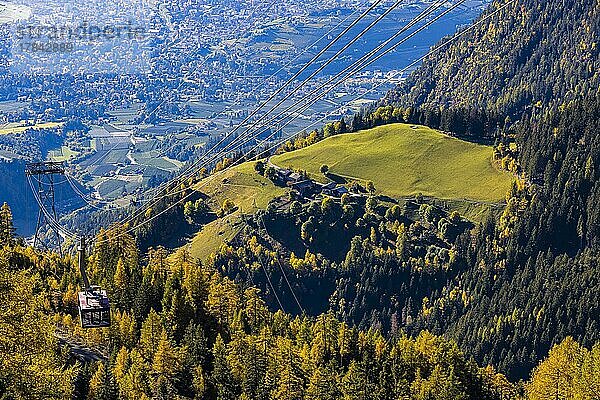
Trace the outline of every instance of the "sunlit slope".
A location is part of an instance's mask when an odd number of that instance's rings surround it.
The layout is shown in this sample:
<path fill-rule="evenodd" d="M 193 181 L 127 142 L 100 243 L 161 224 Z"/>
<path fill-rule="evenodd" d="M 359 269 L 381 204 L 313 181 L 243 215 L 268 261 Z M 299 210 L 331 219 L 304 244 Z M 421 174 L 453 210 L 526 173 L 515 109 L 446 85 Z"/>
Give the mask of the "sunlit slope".
<path fill-rule="evenodd" d="M 229 216 L 215 220 L 204 226 L 192 239 L 187 245 L 187 249 L 193 257 L 206 262 L 211 254 L 215 254 L 223 244 L 234 239 L 236 235 L 240 233 L 240 231 L 244 226 L 244 222 L 239 213 L 239 211 Z"/>
<path fill-rule="evenodd" d="M 271 199 L 285 194 L 288 190 L 285 188 L 275 186 L 271 181 L 255 172 L 253 162 L 247 162 L 242 164 L 235 166 L 223 173 L 208 177 L 197 186 L 197 190 L 207 195 L 209 198 L 208 202 L 211 208 L 215 211 L 219 209 L 225 200 L 230 200 L 245 213 L 255 212 L 257 208 L 261 209 L 265 209 Z"/>
<path fill-rule="evenodd" d="M 217 212 L 225 200 L 230 200 L 236 205 L 237 209 L 233 214 L 215 220 L 205 225 L 194 237 L 188 245 L 188 249 L 194 257 L 204 261 L 212 254 L 218 251 L 221 245 L 233 239 L 239 231 L 243 228 L 244 224 L 241 214 L 250 214 L 255 212 L 259 209 L 265 209 L 271 199 L 287 194 L 288 189 L 275 186 L 272 182 L 255 172 L 253 163 L 248 162 L 234 167 L 224 173 L 217 176 L 211 176 L 197 186 L 197 189 L 208 196 L 208 204 L 213 211 Z"/>
<path fill-rule="evenodd" d="M 316 144 L 300 150 L 273 157 L 272 162 L 278 166 L 304 169 L 317 178 L 320 174 L 320 168 L 324 163 L 330 167 L 330 173 L 347 178 L 365 181 L 372 180 L 379 191 L 394 198 L 421 194 L 442 199 L 464 199 L 493 202 L 503 199 L 512 181 L 511 175 L 497 170 L 492 164 L 492 147 L 459 140 L 425 127 L 412 128 L 404 124 L 392 124 L 356 133 L 340 135 L 328 138 Z"/>

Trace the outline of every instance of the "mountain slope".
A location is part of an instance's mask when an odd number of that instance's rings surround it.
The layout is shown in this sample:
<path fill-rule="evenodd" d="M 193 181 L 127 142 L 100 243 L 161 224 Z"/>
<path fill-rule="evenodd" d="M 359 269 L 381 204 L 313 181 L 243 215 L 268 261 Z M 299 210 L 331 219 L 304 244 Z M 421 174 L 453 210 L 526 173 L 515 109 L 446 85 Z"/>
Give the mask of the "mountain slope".
<path fill-rule="evenodd" d="M 273 157 L 273 162 L 281 167 L 289 167 L 304 169 L 315 177 L 323 176 L 318 172 L 322 164 L 329 165 L 331 174 L 366 181 L 372 180 L 379 191 L 389 196 L 396 197 L 414 196 L 420 194 L 445 199 L 465 199 L 494 202 L 504 199 L 513 178 L 510 174 L 498 171 L 492 164 L 493 148 L 463 141 L 425 127 L 412 127 L 402 124 L 391 124 L 360 132 L 333 136 L 321 142 L 303 149 Z"/>
<path fill-rule="evenodd" d="M 429 57 L 418 70 L 399 87 L 388 94 L 387 101 L 407 105 L 431 107 L 447 107 L 480 108 L 496 111 L 518 118 L 522 112 L 534 106 L 563 104 L 579 96 L 596 93 L 600 80 L 600 4 L 595 0 L 561 1 L 518 0 L 447 48 Z M 508 2 L 508 0 L 497 0 L 488 9 L 481 19 Z"/>
<path fill-rule="evenodd" d="M 413 327 L 417 331 L 426 327 L 456 339 L 464 349 L 472 351 L 478 361 L 495 365 L 511 377 L 524 378 L 539 359 L 555 343 L 571 335 L 589 345 L 598 339 L 597 284 L 599 247 L 598 234 L 600 178 L 597 167 L 600 163 L 599 130 L 600 2 L 591 0 L 569 1 L 517 0 L 486 24 L 428 60 L 408 80 L 387 96 L 388 102 L 425 109 L 448 108 L 469 110 L 482 108 L 495 113 L 502 113 L 519 124 L 506 124 L 509 128 L 505 133 L 515 137 L 518 150 L 515 154 L 526 176 L 521 189 L 513 192 L 513 197 L 500 219 L 491 219 L 469 235 L 459 238 L 455 248 L 466 268 L 444 292 L 435 294 L 428 300 L 433 306 L 419 316 Z M 471 299 L 467 307 L 452 301 L 452 292 L 464 290 Z M 488 10 L 487 15 L 507 1 L 498 0 Z"/>
<path fill-rule="evenodd" d="M 580 101 L 563 111 L 549 111 L 546 117 L 526 125 L 521 136 L 525 138 L 523 161 L 532 175 L 539 175 L 538 184 L 532 187 L 534 197 L 515 200 L 507 209 L 504 218 L 478 233 L 474 244 L 463 243 L 459 248 L 469 269 L 460 277 L 460 287 L 475 296 L 470 307 L 461 311 L 445 309 L 450 318 L 441 318 L 441 330 L 475 353 L 477 361 L 494 364 L 513 377 L 526 377 L 530 369 L 551 346 L 570 335 L 588 346 L 600 339 L 600 313 L 598 277 L 600 273 L 600 245 L 598 232 L 600 187 L 600 172 L 597 167 L 600 163 L 600 96 L 590 100 Z M 510 219 L 513 223 L 508 236 L 503 233 Z M 519 203 L 526 205 L 518 211 Z M 423 326 L 431 326 L 428 321 Z"/>

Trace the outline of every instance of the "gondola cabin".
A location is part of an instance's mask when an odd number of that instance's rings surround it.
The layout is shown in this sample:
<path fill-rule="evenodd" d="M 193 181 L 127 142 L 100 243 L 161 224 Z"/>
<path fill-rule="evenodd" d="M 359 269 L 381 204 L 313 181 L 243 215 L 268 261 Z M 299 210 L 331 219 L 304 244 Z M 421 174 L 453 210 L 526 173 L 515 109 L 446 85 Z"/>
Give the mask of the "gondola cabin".
<path fill-rule="evenodd" d="M 110 306 L 108 297 L 106 291 L 97 286 L 91 286 L 87 291 L 79 292 L 78 297 L 80 321 L 82 328 L 87 329 L 109 327 L 111 322 L 110 319 Z"/>

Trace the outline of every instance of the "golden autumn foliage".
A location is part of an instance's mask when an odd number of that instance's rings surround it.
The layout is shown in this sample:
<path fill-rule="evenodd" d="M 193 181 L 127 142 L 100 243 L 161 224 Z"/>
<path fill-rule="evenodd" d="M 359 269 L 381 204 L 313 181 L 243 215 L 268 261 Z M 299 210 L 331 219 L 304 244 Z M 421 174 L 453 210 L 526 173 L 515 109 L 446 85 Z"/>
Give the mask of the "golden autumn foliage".
<path fill-rule="evenodd" d="M 34 288 L 39 285 L 38 280 L 27 271 L 20 271 L 17 265 L 10 265 L 7 261 L 13 253 L 21 250 L 6 247 L 0 251 L 0 398 L 13 399 L 70 399 L 72 391 L 72 381 L 76 372 L 74 368 L 66 367 L 58 349 L 58 341 L 54 335 L 55 327 L 45 313 L 43 299 L 34 293 Z"/>

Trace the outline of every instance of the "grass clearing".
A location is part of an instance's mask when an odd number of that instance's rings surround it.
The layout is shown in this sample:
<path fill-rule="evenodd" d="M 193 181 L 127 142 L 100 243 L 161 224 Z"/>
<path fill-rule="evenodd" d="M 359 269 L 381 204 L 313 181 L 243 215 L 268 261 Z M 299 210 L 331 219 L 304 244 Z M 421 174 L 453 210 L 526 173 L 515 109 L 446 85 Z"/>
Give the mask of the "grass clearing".
<path fill-rule="evenodd" d="M 67 146 L 61 146 L 60 149 L 49 151 L 49 155 L 52 161 L 60 162 L 64 162 L 68 161 L 72 158 L 79 156 L 80 152 L 71 149 Z"/>
<path fill-rule="evenodd" d="M 265 209 L 271 199 L 281 196 L 288 193 L 288 189 L 275 186 L 271 181 L 255 172 L 253 162 L 247 162 L 234 167 L 222 174 L 214 178 L 210 177 L 203 183 L 199 184 L 198 190 L 209 196 L 211 208 L 216 211 L 226 199 L 233 201 L 237 207 L 241 208 L 244 213 L 255 212 L 256 208 Z"/>
<path fill-rule="evenodd" d="M 238 212 L 237 212 L 226 217 L 218 219 L 204 226 L 201 231 L 197 233 L 187 246 L 190 253 L 195 258 L 199 259 L 203 262 L 207 261 L 211 254 L 215 254 L 223 244 L 232 240 L 243 226 L 244 223 Z"/>
<path fill-rule="evenodd" d="M 305 169 L 313 178 L 321 179 L 320 168 L 323 164 L 329 165 L 331 173 L 350 179 L 365 181 L 372 180 L 379 192 L 397 198 L 420 194 L 441 199 L 464 199 L 485 202 L 494 202 L 501 201 L 510 187 L 513 178 L 510 174 L 497 170 L 491 163 L 492 148 L 451 137 L 426 127 L 418 127 L 414 129 L 405 124 L 392 124 L 360 132 L 335 136 L 303 149 L 273 157 L 272 162 L 279 166 Z"/>
<path fill-rule="evenodd" d="M 412 196 L 419 193 L 436 198 L 447 207 L 458 210 L 469 219 L 479 222 L 494 206 L 490 203 L 502 201 L 513 179 L 510 174 L 498 171 L 491 163 L 492 148 L 452 138 L 425 127 L 414 130 L 408 125 L 395 124 L 357 133 L 336 136 L 304 149 L 274 157 L 271 161 L 280 166 L 306 169 L 314 178 L 322 180 L 323 176 L 319 171 L 322 164 L 328 164 L 332 173 L 365 181 L 373 180 L 379 192 L 397 198 Z M 209 177 L 206 181 L 198 186 L 198 190 L 209 196 L 209 205 L 213 211 L 217 211 L 225 199 L 231 200 L 240 208 L 234 214 L 214 221 L 204 226 L 187 245 L 192 255 L 204 261 L 222 245 L 232 239 L 241 226 L 240 212 L 253 213 L 258 208 L 266 208 L 270 200 L 287 193 L 288 189 L 278 187 L 254 171 L 254 163 L 244 163 L 214 178 Z"/>
<path fill-rule="evenodd" d="M 287 194 L 289 189 L 275 186 L 272 182 L 255 172 L 254 163 L 248 162 L 239 165 L 213 179 L 209 177 L 205 182 L 198 185 L 198 190 L 210 197 L 208 203 L 213 211 L 217 212 L 226 199 L 233 201 L 238 208 L 236 212 L 205 225 L 194 237 L 187 246 L 191 254 L 201 260 L 206 261 L 211 254 L 216 252 L 222 244 L 232 240 L 244 223 L 240 216 L 242 212 L 246 214 L 255 212 L 257 208 L 265 209 L 271 199 Z"/>
<path fill-rule="evenodd" d="M 136 157 L 136 161 L 140 164 L 144 166 L 148 166 L 153 167 L 164 170 L 169 172 L 173 171 L 177 171 L 182 165 L 178 162 L 171 160 L 164 158 L 148 158 L 141 156 Z"/>

